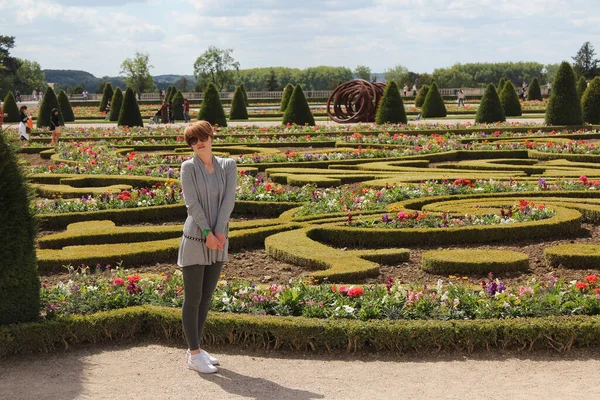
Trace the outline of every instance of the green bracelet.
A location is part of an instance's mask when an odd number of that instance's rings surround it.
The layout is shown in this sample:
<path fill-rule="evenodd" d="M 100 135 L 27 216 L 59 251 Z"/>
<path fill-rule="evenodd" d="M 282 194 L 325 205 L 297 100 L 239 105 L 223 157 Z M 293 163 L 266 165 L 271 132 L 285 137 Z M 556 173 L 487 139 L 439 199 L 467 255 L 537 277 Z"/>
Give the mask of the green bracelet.
<path fill-rule="evenodd" d="M 213 232 L 209 229 L 206 229 L 202 231 L 203 235 L 206 237 L 211 233 Z"/>

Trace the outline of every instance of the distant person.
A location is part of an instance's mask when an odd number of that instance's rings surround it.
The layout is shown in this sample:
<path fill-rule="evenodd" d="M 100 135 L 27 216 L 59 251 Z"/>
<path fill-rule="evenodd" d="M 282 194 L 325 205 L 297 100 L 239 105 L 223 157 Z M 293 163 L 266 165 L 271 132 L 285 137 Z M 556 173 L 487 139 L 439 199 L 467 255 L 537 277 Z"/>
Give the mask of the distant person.
<path fill-rule="evenodd" d="M 27 106 L 24 105 L 20 107 L 19 112 L 20 112 L 19 117 L 18 133 L 21 140 L 29 140 L 29 136 L 28 129 L 27 125 L 29 117 L 26 113 L 27 111 Z"/>
<path fill-rule="evenodd" d="M 551 93 L 551 82 L 548 82 L 547 85 L 547 92 L 549 96 Z"/>
<path fill-rule="evenodd" d="M 60 138 L 60 133 L 62 129 L 63 124 L 60 118 L 58 109 L 53 108 L 51 112 L 50 118 L 49 129 L 51 133 L 52 138 L 51 145 L 57 144 Z"/>
<path fill-rule="evenodd" d="M 184 119 L 186 123 L 189 123 L 191 119 L 190 118 L 189 111 L 190 113 L 190 104 L 188 100 L 189 99 L 184 99 L 183 108 L 184 106 Z"/>
<path fill-rule="evenodd" d="M 527 92 L 526 88 L 523 88 L 522 91 L 522 97 L 523 101 L 525 101 L 527 97 Z"/>
<path fill-rule="evenodd" d="M 87 90 L 84 90 L 82 94 L 82 97 L 83 101 L 87 101 L 88 99 L 88 94 Z"/>
<path fill-rule="evenodd" d="M 163 100 L 160 111 L 161 113 L 161 123 L 166 124 L 168 123 L 168 111 L 166 102 Z"/>
<path fill-rule="evenodd" d="M 22 102 L 21 98 L 21 94 L 18 90 L 16 91 L 15 92 L 15 96 L 16 102 Z"/>
<path fill-rule="evenodd" d="M 174 110 L 173 102 L 169 101 L 167 107 L 167 111 L 168 115 L 169 123 L 175 123 Z"/>
<path fill-rule="evenodd" d="M 37 101 L 37 90 L 35 89 L 33 89 L 32 94 L 32 99 L 33 101 Z"/>
<path fill-rule="evenodd" d="M 2 126 L 4 121 L 4 117 L 8 116 L 8 115 L 3 113 L 2 107 L 2 103 L 0 100 L 0 130 Z"/>
<path fill-rule="evenodd" d="M 413 94 L 413 96 L 417 96 L 417 88 L 415 83 L 412 88 Z"/>
<path fill-rule="evenodd" d="M 43 98 L 43 92 L 40 90 L 38 93 L 38 101 L 41 102 L 42 102 Z"/>
<path fill-rule="evenodd" d="M 408 85 L 405 85 L 403 89 L 404 98 L 405 97 L 407 96 L 408 89 L 409 91 Z"/>
<path fill-rule="evenodd" d="M 105 120 L 108 120 L 109 118 L 110 111 L 111 105 L 111 100 L 108 100 L 105 109 Z"/>
<path fill-rule="evenodd" d="M 465 96 L 464 91 L 461 89 L 460 88 L 457 92 L 457 106 L 461 106 L 462 103 L 463 108 L 465 105 L 464 100 Z"/>
<path fill-rule="evenodd" d="M 526 90 L 528 86 L 525 80 L 523 80 L 522 87 L 523 90 Z"/>

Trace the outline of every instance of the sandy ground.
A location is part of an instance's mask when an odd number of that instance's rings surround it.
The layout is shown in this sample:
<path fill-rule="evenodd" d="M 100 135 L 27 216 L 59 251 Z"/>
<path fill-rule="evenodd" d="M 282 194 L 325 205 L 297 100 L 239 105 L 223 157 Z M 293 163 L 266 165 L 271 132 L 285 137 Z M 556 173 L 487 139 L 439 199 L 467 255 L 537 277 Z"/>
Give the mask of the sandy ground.
<path fill-rule="evenodd" d="M 593 399 L 600 372 L 600 351 L 577 350 L 565 355 L 556 353 L 510 354 L 445 355 L 418 357 L 391 357 L 384 354 L 348 355 L 324 355 L 275 353 L 271 354 L 240 350 L 216 350 L 212 354 L 219 357 L 222 365 L 216 375 L 201 375 L 186 368 L 183 349 L 150 344 L 92 346 L 64 352 L 0 360 L 0 399 L 240 399 L 393 399 Z"/>

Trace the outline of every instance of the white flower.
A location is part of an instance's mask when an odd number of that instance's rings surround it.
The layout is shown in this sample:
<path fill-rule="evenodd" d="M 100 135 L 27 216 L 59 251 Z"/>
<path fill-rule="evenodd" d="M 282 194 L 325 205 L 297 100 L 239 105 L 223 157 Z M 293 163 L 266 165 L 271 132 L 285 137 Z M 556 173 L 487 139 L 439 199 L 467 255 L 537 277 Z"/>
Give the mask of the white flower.
<path fill-rule="evenodd" d="M 228 304 L 230 303 L 230 299 L 228 297 L 224 296 L 222 299 L 222 301 L 224 304 Z"/>
<path fill-rule="evenodd" d="M 346 313 L 350 314 L 354 312 L 355 310 L 356 309 L 352 307 L 347 305 L 344 305 L 343 307 Z"/>
<path fill-rule="evenodd" d="M 453 307 L 456 308 L 460 305 L 460 300 L 457 298 L 456 297 L 453 301 Z"/>
<path fill-rule="evenodd" d="M 442 289 L 443 280 L 439 279 L 437 282 L 437 289 L 438 293 L 441 293 Z"/>

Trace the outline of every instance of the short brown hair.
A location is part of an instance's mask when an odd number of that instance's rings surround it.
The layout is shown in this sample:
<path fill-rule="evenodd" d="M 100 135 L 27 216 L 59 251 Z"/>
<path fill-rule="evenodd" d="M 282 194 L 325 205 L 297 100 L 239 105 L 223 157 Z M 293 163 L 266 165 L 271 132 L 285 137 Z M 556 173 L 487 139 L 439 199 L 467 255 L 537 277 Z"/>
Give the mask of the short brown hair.
<path fill-rule="evenodd" d="M 189 141 L 192 137 L 196 137 L 200 141 L 207 141 L 209 136 L 214 139 L 214 129 L 208 121 L 202 120 L 193 123 L 187 126 L 184 132 L 184 139 L 189 146 Z"/>

